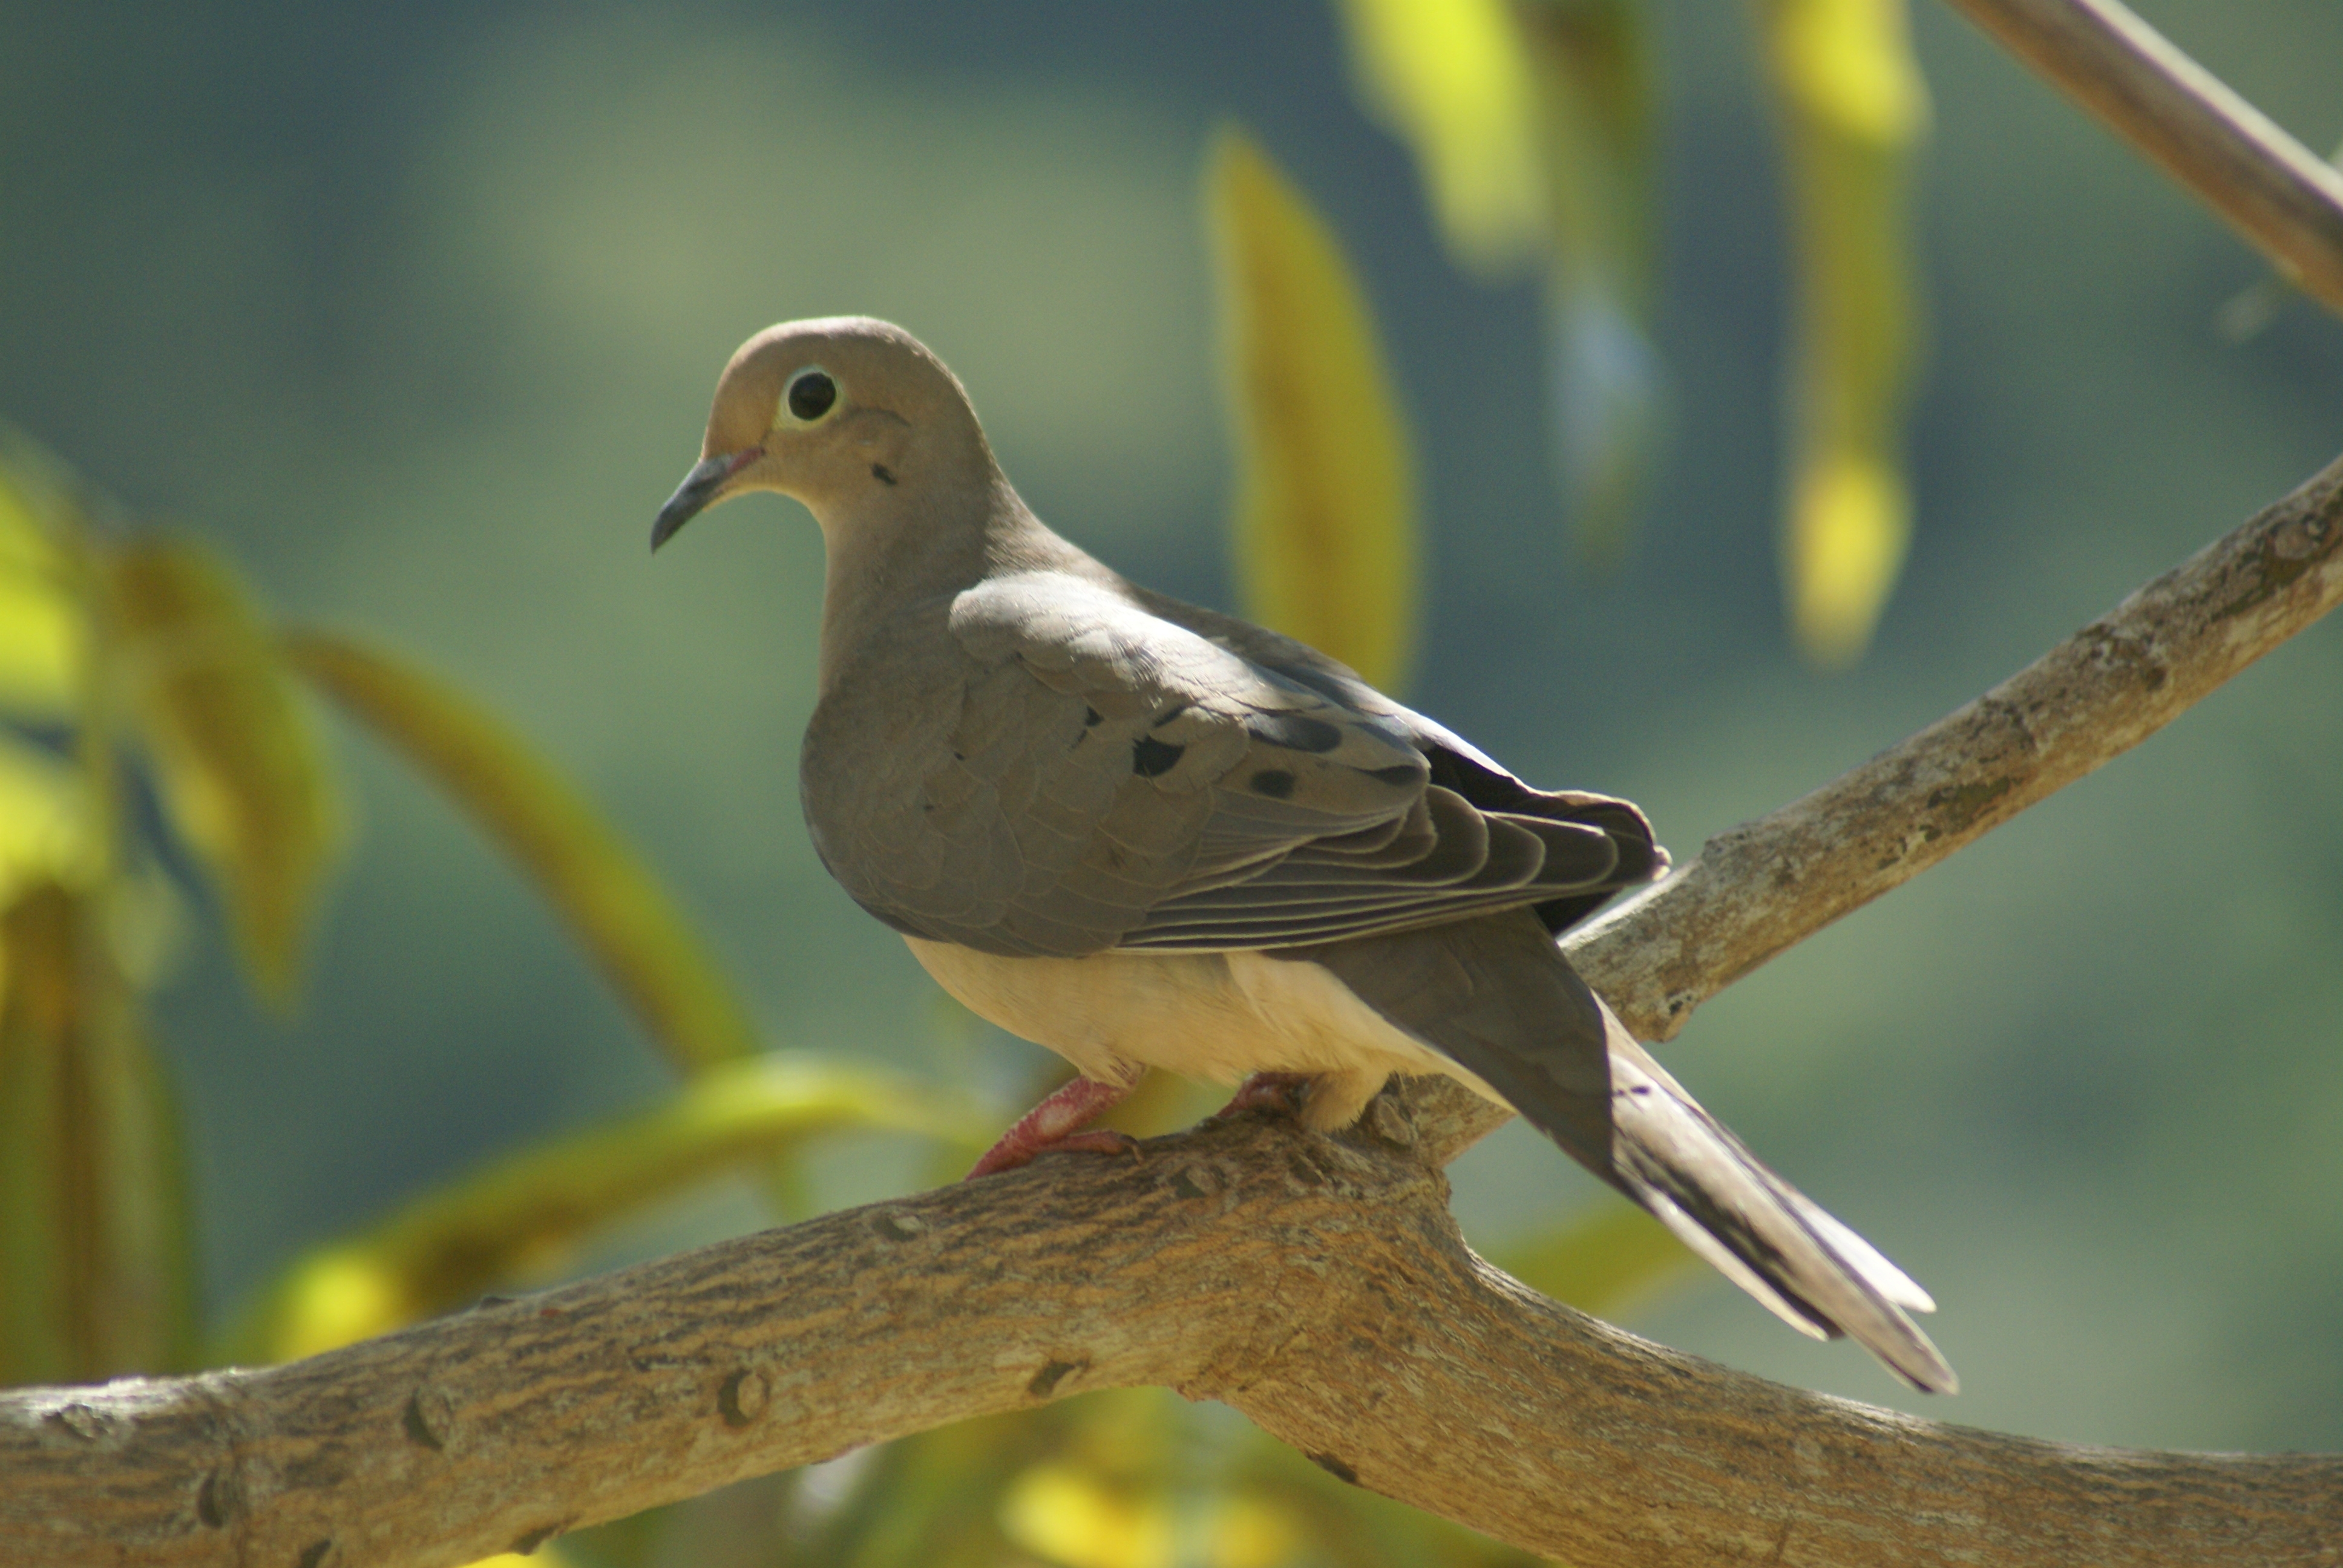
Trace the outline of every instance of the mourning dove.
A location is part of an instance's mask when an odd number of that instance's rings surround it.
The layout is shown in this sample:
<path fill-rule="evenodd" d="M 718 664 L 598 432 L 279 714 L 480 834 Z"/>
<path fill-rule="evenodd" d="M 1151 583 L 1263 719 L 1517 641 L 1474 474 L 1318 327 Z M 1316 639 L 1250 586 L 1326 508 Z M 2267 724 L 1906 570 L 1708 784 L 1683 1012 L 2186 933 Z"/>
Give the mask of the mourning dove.
<path fill-rule="evenodd" d="M 897 930 L 938 982 L 978 1014 L 1070 1060 L 1079 1076 L 1022 1119 L 970 1174 L 1009 1168 L 1051 1148 L 1112 1148 L 1128 1141 L 1082 1126 L 1154 1067 L 1232 1084 L 1251 1078 L 1240 1103 L 1284 1099 L 1318 1131 L 1350 1123 L 1393 1073 L 1441 1073 L 1523 1116 L 1795 1328 L 1817 1338 L 1850 1333 L 1915 1388 L 1952 1392 L 1956 1374 L 1906 1313 L 1934 1303 L 1882 1255 L 1760 1163 L 1662 1070 L 1564 960 L 1554 934 L 1668 865 L 1639 809 L 1601 795 L 1532 789 L 1461 738 L 1376 691 L 1345 667 L 1292 638 L 1134 586 L 1040 523 L 1002 475 L 961 385 L 927 347 L 892 324 L 846 317 L 780 324 L 745 343 L 720 376 L 699 461 L 658 515 L 654 549 L 708 506 L 749 491 L 775 490 L 803 502 L 823 530 L 827 557 L 817 705 L 800 754 L 802 808 L 820 858 L 859 904 Z"/>

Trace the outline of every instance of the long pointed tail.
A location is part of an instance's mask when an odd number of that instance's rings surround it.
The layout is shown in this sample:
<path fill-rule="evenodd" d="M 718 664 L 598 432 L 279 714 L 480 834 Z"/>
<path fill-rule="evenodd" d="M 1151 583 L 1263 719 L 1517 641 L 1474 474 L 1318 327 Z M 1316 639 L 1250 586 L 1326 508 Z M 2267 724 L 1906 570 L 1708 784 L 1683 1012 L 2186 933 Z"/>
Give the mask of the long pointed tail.
<path fill-rule="evenodd" d="M 1771 1171 L 1684 1091 L 1603 1006 L 1612 1071 L 1613 1176 L 1685 1244 L 1793 1327 L 1817 1339 L 1845 1334 L 1861 1343 L 1903 1381 L 1924 1392 L 1957 1392 L 1957 1375 L 1908 1314 L 1936 1310 L 1928 1294 L 1862 1238 Z"/>
<path fill-rule="evenodd" d="M 1929 1296 L 1875 1249 L 1765 1167 L 1665 1072 L 1571 969 L 1538 920 L 1523 910 L 1389 936 L 1356 940 L 1306 952 L 1386 1020 L 1454 1061 L 1477 1086 L 1492 1090 L 1576 1160 L 1646 1207 L 1687 1245 L 1802 1333 L 1853 1337 L 1908 1383 L 1924 1391 L 1955 1392 L 1957 1377 L 1908 1313 L 1934 1311 Z"/>

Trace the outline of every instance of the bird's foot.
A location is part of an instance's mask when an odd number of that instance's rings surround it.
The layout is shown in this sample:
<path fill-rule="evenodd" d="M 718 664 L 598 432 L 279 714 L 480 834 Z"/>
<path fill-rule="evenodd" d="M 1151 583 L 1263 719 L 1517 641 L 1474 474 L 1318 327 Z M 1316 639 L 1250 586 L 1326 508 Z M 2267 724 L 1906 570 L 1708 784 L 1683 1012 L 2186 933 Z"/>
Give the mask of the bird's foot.
<path fill-rule="evenodd" d="M 1309 1096 L 1312 1077 L 1302 1073 L 1263 1071 L 1255 1073 L 1246 1080 L 1228 1103 L 1211 1118 L 1215 1121 L 1251 1109 L 1269 1109 L 1299 1117 Z"/>
<path fill-rule="evenodd" d="M 1138 1155 L 1138 1141 L 1127 1134 L 1107 1130 L 1086 1130 L 1084 1125 L 1124 1098 L 1132 1086 L 1120 1086 L 1078 1076 L 1040 1101 L 976 1162 L 963 1181 L 1022 1167 L 1041 1153 L 1070 1150 Z"/>

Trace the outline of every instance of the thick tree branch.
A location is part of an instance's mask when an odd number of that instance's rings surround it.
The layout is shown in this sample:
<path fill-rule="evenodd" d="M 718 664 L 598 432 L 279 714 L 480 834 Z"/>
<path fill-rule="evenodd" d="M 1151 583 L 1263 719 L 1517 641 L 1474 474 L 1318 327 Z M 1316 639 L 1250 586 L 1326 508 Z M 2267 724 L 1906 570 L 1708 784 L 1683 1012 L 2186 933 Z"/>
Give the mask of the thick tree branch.
<path fill-rule="evenodd" d="M 1337 1473 L 1542 1553 L 1624 1565 L 1774 1554 L 1818 1564 L 1966 1561 L 2333 1563 L 2343 1548 L 2343 1457 L 2174 1455 L 2076 1449 L 1950 1427 L 1774 1386 L 1653 1346 L 1544 1302 L 1471 1255 L 1452 1224 L 1438 1164 L 1484 1127 L 1420 1090 L 1379 1101 L 1357 1130 L 1327 1141 L 1280 1121 L 1242 1118 L 1151 1144 L 1143 1164 L 1062 1156 L 1002 1178 L 843 1213 L 449 1318 L 282 1368 L 0 1393 L 0 1564 L 451 1564 L 860 1444 L 1097 1387 L 1157 1383 L 1228 1402 Z M 1726 982 L 2134 743 L 2343 598 L 2343 463 L 2338 464 L 1985 697 L 1804 800 L 1715 840 L 1693 866 L 1576 944 L 1579 959 L 1638 1030 L 1655 1035 Z"/>
<path fill-rule="evenodd" d="M 2240 234 L 2328 307 L 2343 314 L 2343 174 L 2328 165 L 2116 0 L 1949 0 L 1976 24 L 2056 84 L 2223 216 Z"/>
<path fill-rule="evenodd" d="M 1373 1131 L 1320 1140 L 1282 1121 L 1245 1118 L 1150 1145 L 1144 1163 L 1059 1155 L 1013 1175 L 832 1216 L 454 1317 L 277 1370 L 9 1394 L 0 1401 L 0 1561 L 12 1564 L 451 1564 L 864 1443 L 1101 1387 L 1162 1383 L 1232 1404 L 1339 1474 L 1547 1555 L 1629 1568 L 1782 1553 L 1811 1564 L 1984 1562 L 2128 1564 L 2332 1563 L 2343 1458 L 2167 1455 L 2078 1450 L 1929 1422 L 1773 1385 L 1644 1342 L 1537 1297 L 1472 1255 L 1448 1218 L 1446 1184 L 1388 1105 Z"/>

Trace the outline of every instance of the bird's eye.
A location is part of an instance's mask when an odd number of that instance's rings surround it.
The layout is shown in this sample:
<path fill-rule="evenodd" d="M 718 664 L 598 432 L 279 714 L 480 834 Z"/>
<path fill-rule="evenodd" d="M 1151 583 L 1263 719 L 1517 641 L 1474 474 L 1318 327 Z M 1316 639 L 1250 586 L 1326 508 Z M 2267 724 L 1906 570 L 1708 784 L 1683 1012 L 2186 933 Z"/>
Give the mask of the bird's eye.
<path fill-rule="evenodd" d="M 830 410 L 836 402 L 838 392 L 836 383 L 828 374 L 818 368 L 809 368 L 799 373 L 789 384 L 784 399 L 789 413 L 798 420 L 808 423 L 817 420 Z"/>

